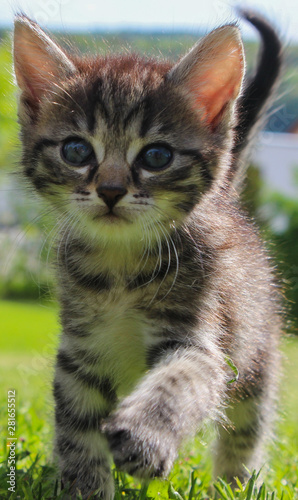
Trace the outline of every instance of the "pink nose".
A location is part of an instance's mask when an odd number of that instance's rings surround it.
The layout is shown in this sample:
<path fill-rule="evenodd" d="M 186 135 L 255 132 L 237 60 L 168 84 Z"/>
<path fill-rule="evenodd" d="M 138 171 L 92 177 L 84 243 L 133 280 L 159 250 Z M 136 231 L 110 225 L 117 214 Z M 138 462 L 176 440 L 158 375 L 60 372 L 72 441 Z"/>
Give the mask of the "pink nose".
<path fill-rule="evenodd" d="M 98 196 L 103 199 L 103 200 L 106 204 L 110 210 L 115 206 L 118 202 L 127 192 L 127 191 L 123 186 L 119 186 L 107 185 L 103 184 L 96 189 Z"/>

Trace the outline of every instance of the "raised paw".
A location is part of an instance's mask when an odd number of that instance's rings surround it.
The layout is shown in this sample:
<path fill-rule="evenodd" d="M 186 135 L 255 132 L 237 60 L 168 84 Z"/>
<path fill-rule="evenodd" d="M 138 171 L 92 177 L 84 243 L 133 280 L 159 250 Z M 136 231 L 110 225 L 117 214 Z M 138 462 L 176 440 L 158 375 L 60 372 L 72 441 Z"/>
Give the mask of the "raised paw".
<path fill-rule="evenodd" d="M 136 422 L 136 418 L 129 423 L 126 417 L 122 418 L 121 410 L 113 416 L 106 420 L 101 429 L 105 434 L 108 440 L 115 464 L 118 469 L 143 479 L 165 476 L 169 473 L 174 461 L 176 457 L 176 447 L 172 436 L 166 434 L 163 435 L 152 427 L 140 422 Z"/>

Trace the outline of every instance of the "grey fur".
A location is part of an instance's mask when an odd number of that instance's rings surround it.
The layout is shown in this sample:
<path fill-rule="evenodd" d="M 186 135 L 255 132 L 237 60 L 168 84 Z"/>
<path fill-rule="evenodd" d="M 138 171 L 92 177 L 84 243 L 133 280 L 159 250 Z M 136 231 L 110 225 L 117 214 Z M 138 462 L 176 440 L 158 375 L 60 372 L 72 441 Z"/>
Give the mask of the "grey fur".
<path fill-rule="evenodd" d="M 71 483 L 72 498 L 79 490 L 85 499 L 94 491 L 104 500 L 113 499 L 113 487 L 110 469 L 112 457 L 119 468 L 141 478 L 164 476 L 169 473 L 182 441 L 193 436 L 207 418 L 220 427 L 214 456 L 215 474 L 226 475 L 228 482 L 235 477 L 245 478 L 245 466 L 252 468 L 262 465 L 262 451 L 274 412 L 279 364 L 278 341 L 281 327 L 279 297 L 268 257 L 253 224 L 242 211 L 235 195 L 229 188 L 228 176 L 236 117 L 234 93 L 208 126 L 195 110 L 191 99 L 192 85 L 184 87 L 183 78 L 199 78 L 193 72 L 209 66 L 206 51 L 214 48 L 215 58 L 221 44 L 230 39 L 241 60 L 241 44 L 236 27 L 222 28 L 173 68 L 169 64 L 128 56 L 84 60 L 68 56 L 71 62 L 62 62 L 77 71 L 66 78 L 64 70 L 56 85 L 46 82 L 41 99 L 19 76 L 21 91 L 19 114 L 22 130 L 24 174 L 39 193 L 53 205 L 63 219 L 57 245 L 57 270 L 63 330 L 57 360 L 54 387 L 56 423 L 56 450 L 64 482 Z M 96 151 L 85 168 L 77 169 L 64 162 L 61 150 L 66 138 L 76 136 L 88 140 Z M 171 144 L 173 159 L 169 167 L 154 174 L 142 167 L 140 153 L 147 144 Z M 17 20 L 16 37 L 30 36 L 30 21 Z M 239 381 L 228 384 L 233 375 L 226 358 L 231 359 L 239 371 Z M 40 61 L 45 57 L 44 36 L 38 49 Z M 107 211 L 104 196 L 113 201 L 113 214 Z M 17 57 L 18 73 L 28 70 Z"/>

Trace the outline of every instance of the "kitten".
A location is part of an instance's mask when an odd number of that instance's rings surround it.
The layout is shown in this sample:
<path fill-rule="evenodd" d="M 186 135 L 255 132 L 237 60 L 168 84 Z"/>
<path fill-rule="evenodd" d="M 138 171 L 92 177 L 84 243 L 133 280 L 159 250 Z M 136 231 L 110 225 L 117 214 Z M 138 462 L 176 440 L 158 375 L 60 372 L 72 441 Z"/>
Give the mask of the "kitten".
<path fill-rule="evenodd" d="M 183 439 L 194 435 L 206 419 L 214 420 L 219 429 L 214 455 L 214 474 L 224 476 L 231 482 L 235 476 L 245 480 L 246 468 L 261 467 L 263 445 L 273 417 L 279 364 L 278 341 L 280 332 L 279 299 L 268 258 L 255 228 L 241 209 L 233 181 L 236 172 L 232 151 L 243 152 L 260 108 L 265 106 L 277 75 L 267 79 L 266 95 L 254 93 L 259 105 L 248 120 L 245 116 L 255 105 L 249 94 L 257 77 L 241 95 L 245 63 L 239 29 L 231 24 L 212 31 L 175 65 L 134 55 L 117 55 L 105 57 L 79 57 L 65 53 L 32 21 L 22 15 L 16 18 L 14 43 L 15 73 L 20 90 L 19 111 L 23 149 L 23 173 L 34 189 L 56 209 L 61 229 L 57 245 L 57 272 L 63 331 L 57 356 L 54 386 L 56 430 L 56 449 L 64 484 L 70 483 L 72 499 L 79 490 L 85 500 L 93 491 L 104 500 L 113 498 L 114 486 L 110 470 L 112 458 L 119 469 L 141 478 L 150 478 L 168 475 Z M 262 19 L 255 17 L 254 21 L 265 40 L 266 28 L 278 45 L 276 34 Z M 239 378 L 231 384 L 233 364 L 238 368 Z M 271 55 L 277 70 L 280 63 L 280 53 Z M 267 74 L 261 64 L 256 75 Z M 236 104 L 241 103 L 237 122 Z"/>

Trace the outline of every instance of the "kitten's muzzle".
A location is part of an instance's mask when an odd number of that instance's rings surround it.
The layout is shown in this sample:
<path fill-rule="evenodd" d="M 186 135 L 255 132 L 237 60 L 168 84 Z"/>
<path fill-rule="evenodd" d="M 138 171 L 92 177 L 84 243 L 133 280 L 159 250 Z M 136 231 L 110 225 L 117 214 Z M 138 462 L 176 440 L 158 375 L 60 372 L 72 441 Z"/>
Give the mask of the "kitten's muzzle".
<path fill-rule="evenodd" d="M 103 185 L 97 187 L 96 191 L 99 197 L 106 203 L 107 207 L 111 210 L 120 200 L 127 192 L 127 189 L 122 186 L 107 185 L 103 184 Z"/>

